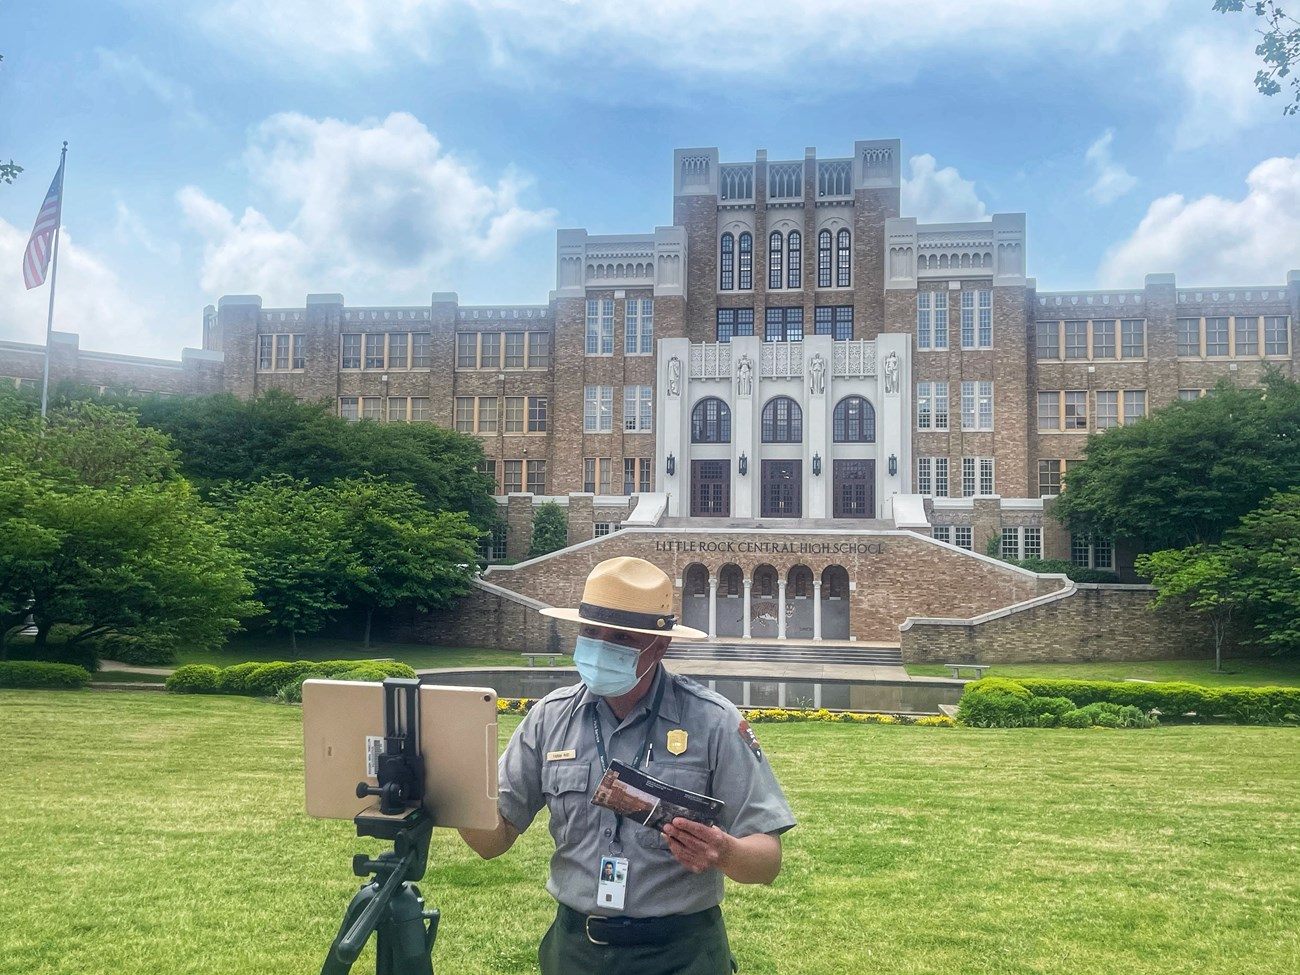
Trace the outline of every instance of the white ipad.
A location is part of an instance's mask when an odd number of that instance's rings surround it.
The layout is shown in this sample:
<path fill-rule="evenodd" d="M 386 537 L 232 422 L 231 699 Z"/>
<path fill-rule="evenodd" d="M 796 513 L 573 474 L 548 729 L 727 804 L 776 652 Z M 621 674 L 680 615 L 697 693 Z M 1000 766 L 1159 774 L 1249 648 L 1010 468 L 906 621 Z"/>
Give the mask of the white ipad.
<path fill-rule="evenodd" d="M 491 688 L 480 688 L 422 685 L 419 689 L 420 746 L 426 771 L 424 804 L 435 826 L 491 829 L 497 825 L 497 694 Z M 305 760 L 306 812 L 313 817 L 350 819 L 378 800 L 374 797 L 357 798 L 355 788 L 362 780 L 375 787 L 374 762 L 384 738 L 384 697 L 381 683 L 308 679 L 302 690 Z"/>

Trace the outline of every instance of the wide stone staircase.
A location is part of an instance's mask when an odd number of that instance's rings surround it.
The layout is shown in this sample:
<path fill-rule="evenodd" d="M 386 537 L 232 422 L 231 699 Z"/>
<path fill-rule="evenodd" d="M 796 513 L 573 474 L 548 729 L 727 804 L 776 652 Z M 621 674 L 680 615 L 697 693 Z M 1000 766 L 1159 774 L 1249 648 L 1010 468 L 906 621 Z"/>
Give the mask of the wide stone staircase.
<path fill-rule="evenodd" d="M 880 666 L 903 666 L 901 651 L 897 646 L 869 645 L 856 646 L 850 642 L 823 644 L 801 644 L 789 642 L 764 643 L 755 641 L 736 643 L 711 641 L 694 643 L 671 644 L 665 656 L 669 659 L 712 660 L 740 663 L 749 662 L 783 663 L 821 665 Z"/>

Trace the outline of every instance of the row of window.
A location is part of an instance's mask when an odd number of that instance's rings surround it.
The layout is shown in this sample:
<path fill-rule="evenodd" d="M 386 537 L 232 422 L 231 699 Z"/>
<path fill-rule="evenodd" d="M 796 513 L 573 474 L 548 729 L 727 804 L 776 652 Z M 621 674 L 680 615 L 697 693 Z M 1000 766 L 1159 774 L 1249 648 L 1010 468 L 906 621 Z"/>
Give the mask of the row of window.
<path fill-rule="evenodd" d="M 949 497 L 951 485 L 949 457 L 917 457 L 917 469 L 916 490 L 918 494 L 935 497 Z M 995 493 L 994 468 L 994 457 L 962 457 L 960 466 L 961 484 L 961 497 L 973 497 L 977 495 L 991 495 Z"/>
<path fill-rule="evenodd" d="M 498 465 L 496 459 L 485 459 L 480 466 L 480 470 L 492 478 L 501 494 L 519 493 L 525 490 L 536 495 L 546 495 L 547 466 L 545 460 L 506 459 L 500 462 L 501 479 L 497 482 L 497 471 Z"/>
<path fill-rule="evenodd" d="M 1086 431 L 1090 428 L 1088 420 L 1088 408 L 1089 392 L 1085 390 L 1039 391 L 1037 398 L 1037 427 L 1039 431 Z M 1131 424 L 1145 417 L 1147 409 L 1147 390 L 1099 390 L 1093 392 L 1094 408 L 1092 429 L 1103 430 L 1123 424 Z"/>
<path fill-rule="evenodd" d="M 612 458 L 601 458 L 589 457 L 584 459 L 584 491 L 597 494 L 607 495 L 613 493 L 620 493 L 628 495 L 638 492 L 648 492 L 652 490 L 653 458 L 626 457 L 622 459 L 622 473 L 621 492 L 617 491 L 618 481 L 614 480 L 614 466 Z"/>
<path fill-rule="evenodd" d="M 396 422 L 428 422 L 430 418 L 430 397 L 389 397 L 367 396 L 365 397 L 340 397 L 339 402 L 339 414 L 343 419 L 351 421 L 365 420 Z"/>
<path fill-rule="evenodd" d="M 851 231 L 842 228 L 836 233 L 824 228 L 817 235 L 817 250 L 816 287 L 851 287 Z M 793 230 L 784 236 L 777 230 L 769 235 L 768 262 L 768 286 L 770 290 L 803 288 L 802 255 L 802 234 Z M 723 234 L 720 241 L 719 290 L 753 290 L 753 235 L 746 230 L 738 235 L 728 232 Z"/>
<path fill-rule="evenodd" d="M 993 383 L 989 381 L 962 381 L 960 387 L 961 429 L 965 431 L 991 431 L 993 427 Z M 949 408 L 949 384 L 945 382 L 926 382 L 917 384 L 917 429 L 924 431 L 946 431 L 950 429 Z"/>
<path fill-rule="evenodd" d="M 590 385 L 584 387 L 583 433 L 608 433 L 614 430 L 613 406 L 615 386 Z M 623 432 L 653 432 L 653 387 L 646 385 L 628 385 L 623 388 Z"/>
<path fill-rule="evenodd" d="M 1146 354 L 1146 342 L 1145 319 L 1119 320 L 1117 337 L 1117 321 L 1113 319 L 1047 322 L 1036 322 L 1037 360 L 1074 361 L 1088 361 L 1144 358 Z"/>
<path fill-rule="evenodd" d="M 767 307 L 764 316 L 764 340 L 771 342 L 780 341 L 795 342 L 802 341 L 805 336 L 803 307 Z M 830 335 L 836 341 L 847 341 L 853 339 L 853 306 L 817 306 L 814 310 L 813 335 Z M 716 333 L 718 342 L 727 343 L 735 336 L 754 336 L 755 311 L 748 308 L 719 308 L 716 314 Z"/>
<path fill-rule="evenodd" d="M 834 407 L 832 430 L 834 443 L 874 443 L 876 438 L 876 418 L 873 405 L 862 397 L 854 395 L 843 399 Z M 761 438 L 763 443 L 802 443 L 802 409 L 796 401 L 787 396 L 779 396 L 767 401 L 762 410 L 760 420 Z M 724 401 L 714 396 L 699 401 L 691 412 L 691 443 L 731 443 L 731 410 Z"/>
<path fill-rule="evenodd" d="M 432 334 L 427 332 L 407 333 L 344 333 L 341 337 L 341 353 L 340 364 L 342 369 L 426 369 L 432 367 Z"/>
<path fill-rule="evenodd" d="M 1284 356 L 1290 353 L 1289 320 L 1286 316 L 1235 316 L 1230 317 L 1177 318 L 1177 356 L 1207 358 L 1213 357 L 1258 358 L 1262 348 L 1264 356 Z"/>
<path fill-rule="evenodd" d="M 305 368 L 306 339 L 303 333 L 282 333 L 278 334 L 258 334 L 257 367 L 259 371 L 282 371 L 301 370 Z"/>
<path fill-rule="evenodd" d="M 959 291 L 959 341 L 962 349 L 986 349 L 992 347 L 992 291 L 985 289 Z M 918 350 L 947 350 L 950 344 L 949 307 L 949 293 L 945 291 L 918 291 L 917 298 L 916 346 Z"/>
<path fill-rule="evenodd" d="M 1052 496 L 1061 494 L 1064 484 L 1064 479 L 1072 467 L 1080 461 L 1077 460 L 1043 459 L 1038 462 L 1039 496 Z"/>
<path fill-rule="evenodd" d="M 1176 354 L 1183 358 L 1257 358 L 1263 356 L 1284 356 L 1290 354 L 1290 325 L 1287 316 L 1257 316 L 1252 315 L 1176 319 Z M 1035 323 L 1037 358 L 1041 361 L 1090 361 L 1145 358 L 1147 354 L 1146 323 L 1143 319 L 1071 320 Z"/>
<path fill-rule="evenodd" d="M 456 368 L 461 370 L 480 369 L 549 369 L 551 360 L 550 334 L 546 332 L 461 332 L 456 334 Z"/>
<path fill-rule="evenodd" d="M 1025 559 L 1042 557 L 1042 529 L 1038 527 L 1003 527 L 1000 538 L 1000 553 L 1004 558 Z M 1111 542 L 1088 536 L 1071 535 L 1071 563 L 1082 567 L 1100 569 L 1114 569 L 1114 550 Z M 969 526 L 954 526 L 934 525 L 931 537 L 967 550 L 973 550 L 973 528 Z"/>
<path fill-rule="evenodd" d="M 654 315 L 652 299 L 627 299 L 624 304 L 624 355 L 651 355 L 653 350 Z M 614 350 L 615 299 L 588 299 L 586 304 L 585 337 L 585 351 L 587 355 L 612 355 Z"/>
<path fill-rule="evenodd" d="M 548 397 L 534 396 L 509 396 L 501 398 L 494 396 L 457 396 L 454 401 L 454 428 L 457 432 L 472 434 L 494 434 L 500 432 L 510 434 L 547 433 L 548 415 Z"/>

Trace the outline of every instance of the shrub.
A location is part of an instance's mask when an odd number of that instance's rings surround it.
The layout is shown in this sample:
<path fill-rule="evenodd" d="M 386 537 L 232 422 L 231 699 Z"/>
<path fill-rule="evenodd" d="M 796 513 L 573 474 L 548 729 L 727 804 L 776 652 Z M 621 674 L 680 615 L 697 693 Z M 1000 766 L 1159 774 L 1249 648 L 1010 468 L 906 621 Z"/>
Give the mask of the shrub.
<path fill-rule="evenodd" d="M 379 668 L 386 677 L 394 677 L 414 679 L 417 675 L 414 669 L 407 664 L 395 661 L 359 660 L 354 660 L 325 661 L 314 664 L 313 668 L 329 679 L 341 679 L 339 675 L 363 666 Z"/>
<path fill-rule="evenodd" d="M 1029 702 L 1030 712 L 1034 719 L 1032 723 L 1040 727 L 1054 727 L 1058 725 L 1062 716 L 1066 713 L 1076 709 L 1075 703 L 1066 697 L 1031 697 Z"/>
<path fill-rule="evenodd" d="M 1073 581 L 1087 583 L 1118 583 L 1118 577 L 1114 572 L 1078 566 L 1072 562 L 1063 560 L 1050 560 L 1038 558 L 1028 558 L 1020 560 L 1007 560 L 1021 567 L 1037 573 L 1064 574 Z"/>
<path fill-rule="evenodd" d="M 279 688 L 275 696 L 277 701 L 281 703 L 298 704 L 302 703 L 302 686 L 305 680 L 323 678 L 323 674 L 313 671 L 309 671 L 293 681 Z"/>
<path fill-rule="evenodd" d="M 281 687 L 295 680 L 308 671 L 316 669 L 318 665 L 314 662 L 301 660 L 293 662 L 278 661 L 265 663 L 251 672 L 245 679 L 245 693 L 254 696 L 273 697 Z"/>
<path fill-rule="evenodd" d="M 1022 684 L 1007 678 L 989 677 L 971 682 L 966 686 L 959 704 L 958 718 L 962 723 L 977 727 L 1019 727 L 1035 723 L 1035 716 L 1030 706 L 1032 695 Z"/>
<path fill-rule="evenodd" d="M 1122 706 L 1106 702 L 1096 702 L 1063 714 L 1060 721 L 1064 727 L 1075 728 L 1101 727 L 1106 728 L 1145 728 L 1154 727 L 1159 723 L 1156 719 L 1145 714 L 1134 706 Z"/>
<path fill-rule="evenodd" d="M 90 672 L 82 667 L 65 663 L 23 660 L 0 661 L 0 688 L 80 689 L 90 682 Z"/>
<path fill-rule="evenodd" d="M 217 693 L 221 670 L 213 665 L 203 664 L 192 664 L 180 667 L 167 678 L 165 685 L 168 691 L 179 693 Z"/>
<path fill-rule="evenodd" d="M 1213 688 L 1178 682 L 1119 682 L 1037 679 L 1026 679 L 1017 681 L 1036 696 L 1066 696 L 1082 707 L 1097 701 L 1134 707 L 1144 714 L 1157 712 L 1163 722 L 1185 720 L 1190 715 L 1194 720 L 1217 719 L 1246 724 L 1275 723 L 1297 723 L 1300 717 L 1300 688 L 1264 687 Z"/>
<path fill-rule="evenodd" d="M 217 688 L 217 693 L 242 695 L 248 693 L 247 682 L 249 675 L 262 666 L 263 662 L 247 662 L 226 667 L 221 672 Z"/>

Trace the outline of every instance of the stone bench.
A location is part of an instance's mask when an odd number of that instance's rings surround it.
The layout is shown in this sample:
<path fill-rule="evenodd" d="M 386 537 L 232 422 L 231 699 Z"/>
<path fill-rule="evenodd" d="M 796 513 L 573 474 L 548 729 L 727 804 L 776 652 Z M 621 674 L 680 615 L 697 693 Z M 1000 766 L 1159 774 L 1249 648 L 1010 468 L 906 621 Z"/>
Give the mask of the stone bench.
<path fill-rule="evenodd" d="M 527 658 L 529 667 L 534 667 L 536 658 L 545 658 L 547 666 L 554 666 L 556 659 L 562 655 L 558 653 L 540 652 L 525 652 L 520 655 Z"/>
<path fill-rule="evenodd" d="M 991 665 L 968 664 L 957 664 L 949 663 L 944 665 L 949 669 L 952 678 L 961 678 L 963 670 L 970 670 L 974 671 L 975 679 L 981 678 L 983 674 Z"/>

